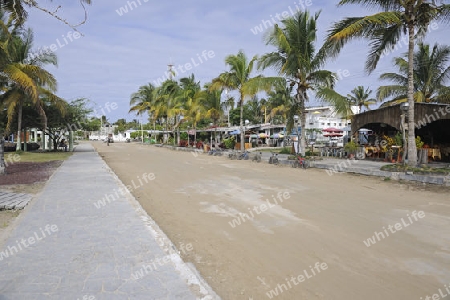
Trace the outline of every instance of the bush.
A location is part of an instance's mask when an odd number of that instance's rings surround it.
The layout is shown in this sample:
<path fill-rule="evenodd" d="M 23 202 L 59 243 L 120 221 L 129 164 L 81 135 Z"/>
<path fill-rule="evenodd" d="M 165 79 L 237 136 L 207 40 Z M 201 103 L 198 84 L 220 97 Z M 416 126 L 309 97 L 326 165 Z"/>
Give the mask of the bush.
<path fill-rule="evenodd" d="M 188 133 L 186 132 L 181 132 L 180 135 L 180 139 L 183 140 L 188 140 Z"/>
<path fill-rule="evenodd" d="M 187 147 L 188 145 L 188 141 L 186 140 L 180 140 L 179 147 Z"/>
<path fill-rule="evenodd" d="M 319 156 L 319 153 L 313 152 L 310 150 L 309 150 L 305 152 L 305 156 Z"/>
<path fill-rule="evenodd" d="M 236 143 L 235 142 L 234 137 L 228 139 L 224 139 L 223 141 L 225 148 L 230 149 L 234 149 Z"/>
<path fill-rule="evenodd" d="M 423 148 L 424 143 L 421 139 L 420 136 L 418 136 L 415 138 L 416 148 L 419 149 Z"/>
<path fill-rule="evenodd" d="M 140 131 L 135 131 L 130 133 L 130 137 L 133 139 L 140 138 L 143 134 L 144 138 L 148 136 L 148 133 L 144 131 L 145 132 L 143 132 L 139 130 Z"/>
<path fill-rule="evenodd" d="M 284 147 L 280 150 L 279 154 L 291 154 L 291 148 L 289 147 Z"/>
<path fill-rule="evenodd" d="M 348 142 L 344 147 L 344 150 L 350 153 L 355 153 L 358 147 L 358 144 L 356 142 L 352 141 Z"/>

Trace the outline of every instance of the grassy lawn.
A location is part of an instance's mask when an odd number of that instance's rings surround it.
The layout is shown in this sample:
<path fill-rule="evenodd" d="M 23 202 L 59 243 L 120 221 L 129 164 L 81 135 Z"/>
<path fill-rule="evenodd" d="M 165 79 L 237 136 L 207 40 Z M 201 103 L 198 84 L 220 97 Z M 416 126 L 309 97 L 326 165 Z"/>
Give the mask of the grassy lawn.
<path fill-rule="evenodd" d="M 65 160 L 73 154 L 72 152 L 6 152 L 5 155 L 4 160 L 7 162 L 45 162 L 57 160 Z"/>

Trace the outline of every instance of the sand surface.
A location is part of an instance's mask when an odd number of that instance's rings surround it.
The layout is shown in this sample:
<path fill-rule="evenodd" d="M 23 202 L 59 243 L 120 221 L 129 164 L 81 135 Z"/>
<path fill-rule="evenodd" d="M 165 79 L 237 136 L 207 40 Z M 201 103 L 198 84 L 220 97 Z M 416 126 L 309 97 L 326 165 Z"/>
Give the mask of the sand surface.
<path fill-rule="evenodd" d="M 383 181 L 379 178 L 342 174 L 328 175 L 324 170 L 314 169 L 303 170 L 246 161 L 232 161 L 227 158 L 176 151 L 132 143 L 115 143 L 108 146 L 98 141 L 95 146 L 103 158 L 125 185 L 130 185 L 133 194 L 147 212 L 176 245 L 192 244 L 193 251 L 181 251 L 184 260 L 193 263 L 200 273 L 222 299 L 366 299 L 418 299 L 438 293 L 450 284 L 450 189 Z M 368 247 L 364 242 L 373 237 L 376 242 Z M 379 231 L 378 238 L 372 236 Z"/>

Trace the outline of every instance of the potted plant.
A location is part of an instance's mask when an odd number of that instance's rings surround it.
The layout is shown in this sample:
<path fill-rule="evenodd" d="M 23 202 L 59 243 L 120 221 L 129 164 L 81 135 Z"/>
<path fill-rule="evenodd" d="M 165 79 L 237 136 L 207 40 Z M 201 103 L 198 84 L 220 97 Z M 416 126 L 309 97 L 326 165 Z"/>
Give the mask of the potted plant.
<path fill-rule="evenodd" d="M 349 158 L 353 159 L 355 157 L 356 151 L 358 148 L 358 144 L 354 141 L 349 141 L 344 147 L 344 149 L 347 153 Z"/>

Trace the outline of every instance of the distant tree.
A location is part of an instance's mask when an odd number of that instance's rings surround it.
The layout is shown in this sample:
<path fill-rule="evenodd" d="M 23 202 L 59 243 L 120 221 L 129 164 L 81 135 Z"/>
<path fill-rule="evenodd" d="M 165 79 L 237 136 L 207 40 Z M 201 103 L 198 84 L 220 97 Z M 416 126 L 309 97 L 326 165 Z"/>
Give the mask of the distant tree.
<path fill-rule="evenodd" d="M 450 78 L 450 47 L 446 45 L 440 45 L 436 44 L 432 47 L 427 44 L 419 43 L 417 51 L 414 52 L 413 60 L 414 70 L 414 102 L 437 103 L 450 103 L 450 89 L 446 86 Z M 380 75 L 380 79 L 390 81 L 394 84 L 378 87 L 377 95 L 380 100 L 390 99 L 381 106 L 387 106 L 394 105 L 407 101 L 408 85 L 408 63 L 405 57 L 395 57 L 394 64 L 398 69 L 398 73 L 384 73 Z"/>

